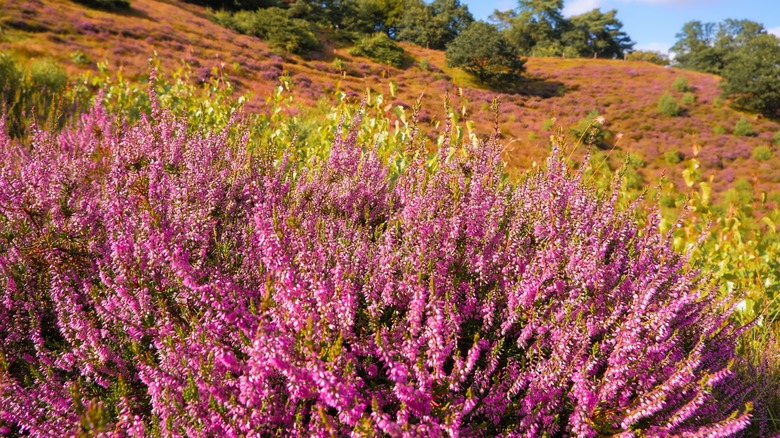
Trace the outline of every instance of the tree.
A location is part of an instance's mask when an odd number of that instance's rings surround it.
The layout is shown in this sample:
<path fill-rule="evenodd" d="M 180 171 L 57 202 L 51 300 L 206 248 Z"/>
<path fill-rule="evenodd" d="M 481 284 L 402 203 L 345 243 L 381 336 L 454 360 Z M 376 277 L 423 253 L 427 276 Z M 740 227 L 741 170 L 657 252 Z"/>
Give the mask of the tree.
<path fill-rule="evenodd" d="M 724 80 L 721 86 L 724 96 L 732 99 L 736 106 L 747 110 L 761 113 L 769 117 L 776 118 L 780 116 L 780 39 L 773 35 L 764 32 L 751 38 L 729 56 L 722 74 Z"/>
<path fill-rule="evenodd" d="M 448 47 L 445 53 L 449 67 L 459 67 L 477 76 L 480 81 L 484 83 L 490 81 L 507 81 L 516 80 L 523 73 L 525 61 L 519 58 L 516 50 L 496 27 L 482 21 L 477 21 L 460 34 Z"/>
<path fill-rule="evenodd" d="M 347 17 L 346 20 L 350 23 L 350 27 L 365 33 L 383 32 L 392 38 L 396 37 L 403 18 L 406 11 L 416 7 L 425 6 L 425 3 L 421 0 L 355 0 L 355 11 L 353 17 Z"/>
<path fill-rule="evenodd" d="M 510 19 L 511 24 L 507 34 L 510 40 L 524 55 L 558 55 L 563 51 L 560 38 L 568 25 L 568 21 L 562 16 L 563 0 L 519 0 L 516 16 Z"/>
<path fill-rule="evenodd" d="M 716 25 L 713 23 L 703 23 L 699 21 L 691 21 L 684 24 L 683 28 L 680 33 L 676 34 L 677 41 L 671 49 L 671 52 L 675 53 L 674 63 L 681 68 L 710 73 L 718 74 L 723 67 L 723 55 L 718 48 L 715 47 L 716 33 Z"/>
<path fill-rule="evenodd" d="M 473 23 L 474 19 L 467 6 L 461 4 L 459 0 L 435 0 L 429 5 L 420 5 L 411 8 L 405 13 L 398 32 L 398 39 L 411 42 L 424 47 L 442 50 L 464 30 Z"/>
<path fill-rule="evenodd" d="M 616 17 L 617 10 L 611 10 L 605 13 L 596 8 L 583 14 L 571 17 L 566 32 L 561 36 L 565 46 L 573 48 L 580 57 L 609 58 L 623 58 L 626 52 L 630 50 L 634 44 L 626 33 L 622 31 L 623 24 Z"/>

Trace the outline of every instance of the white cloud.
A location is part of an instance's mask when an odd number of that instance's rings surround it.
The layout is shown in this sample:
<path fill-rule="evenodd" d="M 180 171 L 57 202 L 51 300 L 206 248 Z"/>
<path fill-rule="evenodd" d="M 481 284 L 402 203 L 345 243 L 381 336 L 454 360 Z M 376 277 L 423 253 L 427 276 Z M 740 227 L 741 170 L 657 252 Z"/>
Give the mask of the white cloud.
<path fill-rule="evenodd" d="M 780 37 L 780 26 L 776 27 L 775 27 L 767 29 L 768 33 L 772 34 L 776 36 Z"/>
<path fill-rule="evenodd" d="M 634 50 L 651 51 L 660 52 L 666 54 L 668 54 L 669 49 L 672 44 L 660 42 L 651 42 L 647 43 L 638 44 L 634 46 Z"/>
<path fill-rule="evenodd" d="M 603 0 L 575 0 L 566 3 L 562 11 L 565 16 L 569 16 L 581 14 L 589 11 L 596 8 L 600 8 L 606 2 Z"/>

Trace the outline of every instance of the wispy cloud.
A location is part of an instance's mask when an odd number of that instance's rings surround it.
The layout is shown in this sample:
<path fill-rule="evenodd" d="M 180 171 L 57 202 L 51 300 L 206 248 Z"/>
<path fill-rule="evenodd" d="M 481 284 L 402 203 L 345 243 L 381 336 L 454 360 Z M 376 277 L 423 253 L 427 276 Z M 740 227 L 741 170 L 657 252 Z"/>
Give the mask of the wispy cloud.
<path fill-rule="evenodd" d="M 668 51 L 671 45 L 669 43 L 655 42 L 649 42 L 651 43 L 637 44 L 634 48 L 635 50 L 652 51 L 668 54 Z"/>
<path fill-rule="evenodd" d="M 570 2 L 566 2 L 562 13 L 566 16 L 578 15 L 589 11 L 593 9 L 602 7 L 606 3 L 605 0 L 574 0 Z"/>

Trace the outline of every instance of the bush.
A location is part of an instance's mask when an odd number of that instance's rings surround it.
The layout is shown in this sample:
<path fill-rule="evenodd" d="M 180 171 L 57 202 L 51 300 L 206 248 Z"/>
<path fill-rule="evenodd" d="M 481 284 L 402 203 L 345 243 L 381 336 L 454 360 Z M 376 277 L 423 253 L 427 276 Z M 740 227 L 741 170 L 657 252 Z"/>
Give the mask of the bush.
<path fill-rule="evenodd" d="M 448 65 L 452 67 L 458 67 L 477 76 L 481 82 L 495 81 L 500 82 L 512 82 L 518 80 L 525 69 L 525 61 L 519 58 L 517 50 L 496 27 L 481 21 L 474 23 L 462 32 L 458 36 L 448 47 L 445 53 Z"/>
<path fill-rule="evenodd" d="M 735 136 L 751 136 L 755 135 L 754 129 L 748 120 L 743 117 L 738 120 L 735 124 L 733 132 Z"/>
<path fill-rule="evenodd" d="M 216 23 L 244 34 L 252 35 L 267 41 L 274 48 L 290 53 L 303 54 L 321 49 L 321 44 L 312 31 L 311 26 L 307 21 L 296 18 L 290 18 L 288 11 L 277 7 L 272 7 L 253 11 L 240 11 L 232 14 L 228 12 L 222 11 L 216 13 L 211 17 Z"/>
<path fill-rule="evenodd" d="M 666 66 L 670 65 L 670 61 L 668 56 L 660 52 L 654 51 L 648 51 L 638 50 L 627 54 L 626 59 L 630 61 L 643 61 L 653 63 L 659 65 Z"/>
<path fill-rule="evenodd" d="M 388 65 L 398 68 L 403 68 L 407 58 L 402 47 L 393 41 L 384 33 L 377 33 L 371 36 L 367 36 L 359 40 L 355 47 L 349 52 L 356 56 L 363 56 L 381 64 Z"/>
<path fill-rule="evenodd" d="M 597 110 L 591 110 L 584 118 L 579 120 L 576 125 L 570 128 L 571 135 L 579 142 L 604 147 L 607 139 L 611 135 L 604 125 L 604 119 Z"/>
<path fill-rule="evenodd" d="M 0 132 L 0 284 L 0 346 L 2 350 L 0 405 L 3 426 L 11 435 L 58 436 L 111 434 L 218 436 L 425 435 L 685 435 L 730 436 L 747 425 L 743 386 L 727 369 L 734 358 L 735 328 L 717 308 L 699 272 L 690 270 L 652 221 L 644 228 L 565 167 L 561 153 L 555 149 L 545 168 L 513 187 L 504 181 L 499 143 L 452 145 L 444 142 L 433 167 L 426 166 L 427 154 L 410 141 L 402 158 L 411 163 L 393 179 L 375 152 L 358 142 L 359 119 L 348 133 L 337 135 L 325 163 L 275 160 L 258 150 L 249 157 L 241 133 L 189 134 L 183 123 L 158 108 L 134 126 L 109 117 L 97 107 L 61 136 L 35 136 L 24 154 Z"/>
<path fill-rule="evenodd" d="M 695 103 L 696 101 L 696 95 L 692 93 L 685 93 L 682 97 L 680 101 L 681 104 L 686 105 L 691 105 Z"/>
<path fill-rule="evenodd" d="M 48 59 L 41 59 L 33 60 L 29 66 L 18 65 L 9 53 L 0 52 L 0 113 L 5 113 L 7 117 L 6 124 L 6 130 L 13 138 L 20 138 L 26 135 L 33 121 L 39 125 L 56 122 L 57 109 L 62 103 L 64 91 L 68 81 L 68 77 L 63 68 L 53 61 Z"/>
<path fill-rule="evenodd" d="M 717 135 L 723 135 L 727 133 L 727 130 L 721 125 L 715 125 L 713 128 L 713 133 Z"/>
<path fill-rule="evenodd" d="M 757 147 L 753 150 L 753 156 L 755 160 L 760 161 L 765 161 L 771 159 L 773 155 L 772 150 L 769 146 L 762 145 Z"/>
<path fill-rule="evenodd" d="M 692 91 L 693 89 L 689 84 L 687 77 L 683 76 L 679 76 L 681 77 L 676 78 L 673 84 L 673 88 L 677 91 L 683 93 Z"/>
<path fill-rule="evenodd" d="M 776 146 L 780 146 L 780 130 L 773 135 L 773 141 Z"/>
<path fill-rule="evenodd" d="M 674 150 L 668 150 L 663 155 L 665 163 L 668 165 L 675 165 L 681 162 L 685 158 L 681 152 Z"/>
<path fill-rule="evenodd" d="M 670 93 L 666 92 L 661 97 L 659 100 L 658 107 L 659 111 L 663 114 L 675 117 L 680 115 L 682 111 L 676 100 L 674 98 Z"/>

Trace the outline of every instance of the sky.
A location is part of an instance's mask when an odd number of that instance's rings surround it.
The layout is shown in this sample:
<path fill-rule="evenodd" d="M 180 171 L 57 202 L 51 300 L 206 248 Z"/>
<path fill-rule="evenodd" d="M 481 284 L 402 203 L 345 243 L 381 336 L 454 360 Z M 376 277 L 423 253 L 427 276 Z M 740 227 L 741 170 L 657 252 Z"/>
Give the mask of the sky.
<path fill-rule="evenodd" d="M 768 31 L 780 37 L 780 0 L 564 0 L 564 15 L 574 15 L 598 8 L 603 11 L 617 9 L 617 18 L 624 24 L 623 29 L 636 43 L 635 50 L 654 50 L 666 53 L 676 40 L 675 36 L 686 22 L 694 20 L 718 23 L 728 18 L 752 20 L 763 24 Z M 467 5 L 475 18 L 485 20 L 495 9 L 506 10 L 515 8 L 519 2 L 515 0 L 460 0 Z"/>

